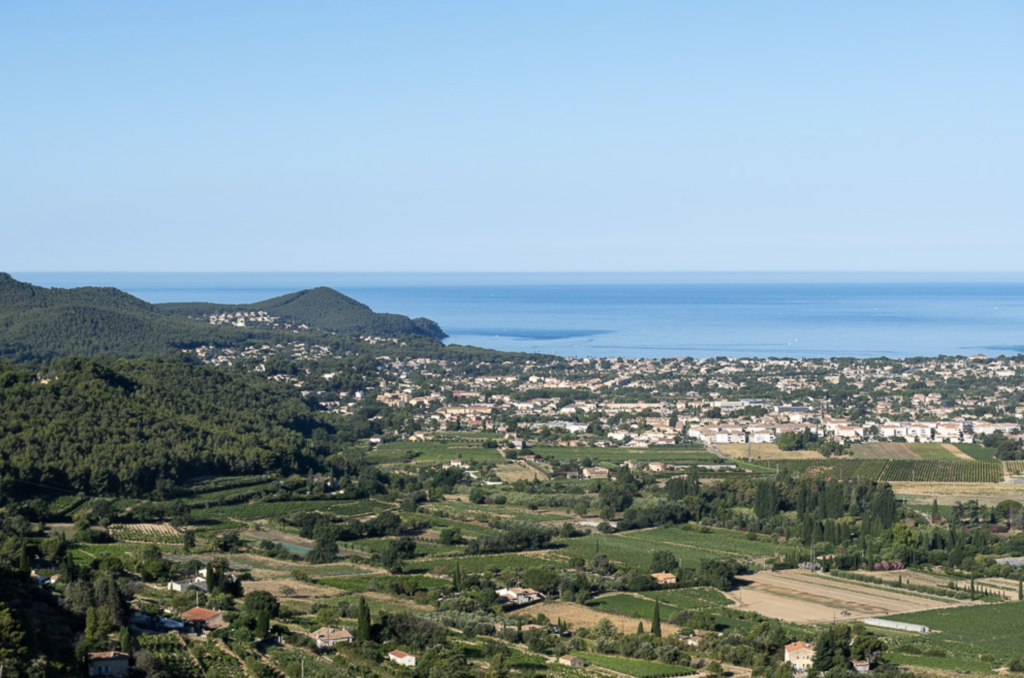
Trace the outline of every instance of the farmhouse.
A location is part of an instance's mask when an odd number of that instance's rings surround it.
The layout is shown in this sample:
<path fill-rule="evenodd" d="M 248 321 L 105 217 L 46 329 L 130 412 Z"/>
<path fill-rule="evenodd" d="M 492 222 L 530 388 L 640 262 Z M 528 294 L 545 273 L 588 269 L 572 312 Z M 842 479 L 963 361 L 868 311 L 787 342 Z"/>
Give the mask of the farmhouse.
<path fill-rule="evenodd" d="M 664 572 L 655 573 L 650 576 L 660 585 L 673 584 L 677 584 L 677 579 L 675 575 L 670 573 Z"/>
<path fill-rule="evenodd" d="M 329 648 L 340 642 L 353 642 L 353 636 L 347 629 L 341 628 L 336 629 L 332 627 L 323 627 L 309 634 L 316 643 L 318 649 L 324 649 Z"/>
<path fill-rule="evenodd" d="M 113 651 L 108 652 L 95 652 L 87 654 L 88 672 L 89 676 L 127 677 L 129 674 L 129 655 L 121 652 Z"/>
<path fill-rule="evenodd" d="M 785 646 L 785 653 L 784 660 L 793 665 L 796 670 L 806 672 L 811 666 L 813 662 L 815 653 L 815 647 L 813 643 L 809 644 L 802 641 L 798 641 Z"/>
<path fill-rule="evenodd" d="M 395 650 L 388 653 L 388 658 L 389 660 L 401 665 L 414 668 L 416 665 L 417 656 L 409 654 L 399 650 Z"/>
<path fill-rule="evenodd" d="M 208 592 L 207 580 L 202 576 L 197 576 L 178 581 L 172 581 L 168 583 L 168 590 L 179 592 L 184 592 L 194 588 L 204 593 Z"/>
<path fill-rule="evenodd" d="M 852 660 L 851 665 L 854 672 L 861 673 L 866 673 L 870 672 L 870 662 L 866 660 Z"/>
<path fill-rule="evenodd" d="M 590 467 L 582 469 L 583 477 L 587 479 L 595 478 L 606 479 L 610 477 L 610 473 L 609 470 L 601 467 Z"/>
<path fill-rule="evenodd" d="M 564 655 L 559 658 L 559 663 L 568 666 L 575 668 L 584 668 L 585 662 L 581 658 L 571 655 Z"/>
<path fill-rule="evenodd" d="M 185 623 L 190 624 L 200 631 L 207 630 L 211 630 L 227 626 L 223 619 L 221 612 L 206 609 L 198 607 L 195 607 L 181 614 L 181 618 Z"/>
<path fill-rule="evenodd" d="M 545 595 L 531 588 L 525 588 L 513 587 L 497 589 L 495 593 L 501 601 L 502 604 L 507 604 L 522 605 L 543 600 L 545 599 Z"/>

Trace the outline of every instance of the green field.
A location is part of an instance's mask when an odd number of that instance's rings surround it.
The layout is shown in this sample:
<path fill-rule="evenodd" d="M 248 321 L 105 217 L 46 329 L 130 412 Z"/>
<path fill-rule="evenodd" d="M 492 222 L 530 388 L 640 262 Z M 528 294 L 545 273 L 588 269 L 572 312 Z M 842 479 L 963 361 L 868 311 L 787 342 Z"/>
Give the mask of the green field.
<path fill-rule="evenodd" d="M 906 446 L 908 448 L 922 460 L 930 460 L 937 461 L 954 460 L 958 458 L 940 444 L 936 443 L 907 443 Z"/>
<path fill-rule="evenodd" d="M 655 605 L 655 601 L 648 598 L 639 597 L 626 593 L 601 597 L 589 602 L 588 606 L 605 612 L 635 617 L 646 620 L 652 619 Z M 679 608 L 662 601 L 662 618 L 666 619 L 672 613 L 676 612 Z"/>
<path fill-rule="evenodd" d="M 672 665 L 655 662 L 619 657 L 614 657 L 585 653 L 574 653 L 574 655 L 580 657 L 587 663 L 638 678 L 655 678 L 690 675 L 697 672 L 686 667 Z"/>
<path fill-rule="evenodd" d="M 995 459 L 993 448 L 988 448 L 976 443 L 970 444 L 954 444 L 955 447 L 967 454 L 974 459 L 981 461 L 990 461 Z"/>
<path fill-rule="evenodd" d="M 777 548 L 774 544 L 749 540 L 741 533 L 724 530 L 716 530 L 706 533 L 675 527 L 670 527 L 619 534 L 597 535 L 571 539 L 561 553 L 584 558 L 589 562 L 599 552 L 607 555 L 611 560 L 630 567 L 647 568 L 650 564 L 651 553 L 660 550 L 669 551 L 676 557 L 682 567 L 695 569 L 702 559 L 734 558 L 738 556 L 766 556 L 774 554 Z"/>
<path fill-rule="evenodd" d="M 941 634 L 937 639 L 973 646 L 981 652 L 988 652 L 1000 659 L 1007 659 L 1024 654 L 1021 644 L 1021 636 L 1024 631 L 1024 602 L 1010 602 L 921 612 L 890 616 L 894 620 L 925 625 Z"/>
<path fill-rule="evenodd" d="M 916 459 L 915 455 L 908 448 L 908 446 L 902 443 L 879 443 L 866 443 L 856 444 L 851 447 L 852 454 L 854 459 Z"/>
<path fill-rule="evenodd" d="M 971 461 L 951 459 L 944 460 L 874 459 L 840 459 L 823 460 L 776 460 L 762 461 L 763 465 L 787 472 L 819 478 L 835 478 L 841 480 L 850 480 L 856 478 L 892 482 L 1001 482 L 1003 478 L 1001 466 L 998 462 L 986 461 Z"/>
<path fill-rule="evenodd" d="M 377 590 L 383 590 L 386 580 L 393 580 L 400 581 L 404 587 L 412 589 L 430 589 L 441 588 L 451 585 L 449 581 L 441 579 L 419 575 L 368 575 L 366 576 L 342 577 L 329 577 L 318 579 L 316 583 L 356 593 Z"/>

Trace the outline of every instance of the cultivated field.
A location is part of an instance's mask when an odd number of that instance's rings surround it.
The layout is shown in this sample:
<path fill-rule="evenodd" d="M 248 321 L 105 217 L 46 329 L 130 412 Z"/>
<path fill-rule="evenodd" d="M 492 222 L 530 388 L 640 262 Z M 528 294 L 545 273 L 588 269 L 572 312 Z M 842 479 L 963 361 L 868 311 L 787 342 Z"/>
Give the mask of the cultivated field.
<path fill-rule="evenodd" d="M 631 633 L 635 631 L 639 620 L 635 617 L 603 612 L 584 605 L 560 601 L 549 601 L 528 607 L 529 614 L 543 613 L 550 619 L 563 619 L 571 623 L 573 628 L 592 627 L 605 618 L 613 622 L 616 628 L 622 630 L 626 633 Z M 662 621 L 663 636 L 675 635 L 678 631 L 678 627 Z M 649 619 L 644 626 L 649 629 Z"/>
<path fill-rule="evenodd" d="M 811 450 L 782 451 L 774 444 L 759 443 L 751 445 L 751 455 L 753 460 L 762 459 L 822 459 L 821 453 Z M 717 449 L 724 455 L 735 459 L 746 460 L 748 452 L 746 444 L 738 443 L 734 444 L 716 444 Z"/>
<path fill-rule="evenodd" d="M 932 599 L 863 585 L 856 582 L 793 570 L 773 573 L 763 572 L 738 579 L 748 584 L 735 591 L 726 594 L 745 610 L 753 610 L 764 615 L 793 623 L 810 624 L 830 622 L 834 620 L 855 619 L 949 607 L 964 603 Z M 840 615 L 844 609 L 850 612 L 849 616 Z"/>
<path fill-rule="evenodd" d="M 903 443 L 864 443 L 851 446 L 854 459 L 919 459 L 922 458 L 915 454 Z"/>
<path fill-rule="evenodd" d="M 521 463 L 510 463 L 497 466 L 494 473 L 503 481 L 507 483 L 512 483 L 518 480 L 523 480 L 530 481 L 536 478 L 543 481 L 548 479 L 547 475 L 537 469 Z"/>
<path fill-rule="evenodd" d="M 900 499 L 906 499 L 909 503 L 930 504 L 934 498 L 941 505 L 951 505 L 958 501 L 975 500 L 984 505 L 993 506 L 1006 499 L 1013 499 L 1024 503 L 1024 484 L 996 483 L 934 483 L 912 482 L 890 482 L 894 491 Z"/>

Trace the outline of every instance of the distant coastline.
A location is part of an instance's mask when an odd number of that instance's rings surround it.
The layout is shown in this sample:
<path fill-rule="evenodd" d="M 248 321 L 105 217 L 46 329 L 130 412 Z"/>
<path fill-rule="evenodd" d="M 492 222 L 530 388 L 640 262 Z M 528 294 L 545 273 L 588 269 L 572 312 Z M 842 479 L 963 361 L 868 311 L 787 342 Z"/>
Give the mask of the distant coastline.
<path fill-rule="evenodd" d="M 493 274 L 369 273 L 25 273 L 16 274 L 22 280 L 47 287 L 113 286 L 153 303 L 191 301 L 246 303 L 320 285 L 329 286 L 370 306 L 375 311 L 436 319 L 451 337 L 445 343 L 583 357 L 846 357 L 1014 354 L 1024 351 L 1024 273 L 751 273 Z"/>

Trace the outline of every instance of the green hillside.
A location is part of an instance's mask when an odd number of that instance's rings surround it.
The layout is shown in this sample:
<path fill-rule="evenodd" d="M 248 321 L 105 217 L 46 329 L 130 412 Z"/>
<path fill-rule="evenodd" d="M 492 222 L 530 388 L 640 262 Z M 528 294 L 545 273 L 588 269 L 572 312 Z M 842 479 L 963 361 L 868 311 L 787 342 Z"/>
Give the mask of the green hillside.
<path fill-rule="evenodd" d="M 41 375 L 0 361 L 0 486 L 5 492 L 32 489 L 40 484 L 94 493 L 137 494 L 197 476 L 213 474 L 248 474 L 274 471 L 299 472 L 319 465 L 319 459 L 345 440 L 370 433 L 366 419 L 358 416 L 330 423 L 291 388 L 246 372 L 189 365 L 175 360 L 147 359 L 96 361 L 80 358 L 58 358 Z"/>
<path fill-rule="evenodd" d="M 229 313 L 263 311 L 288 323 L 305 325 L 311 329 L 336 333 L 393 336 L 405 334 L 420 335 L 439 340 L 447 336 L 435 322 L 425 318 L 412 319 L 396 314 L 375 313 L 367 306 L 331 288 L 317 287 L 250 304 L 234 305 L 203 303 L 183 303 L 161 304 L 159 308 L 175 315 L 200 318 Z"/>

